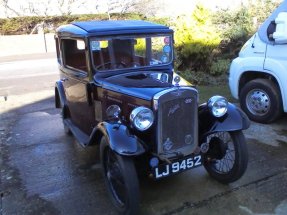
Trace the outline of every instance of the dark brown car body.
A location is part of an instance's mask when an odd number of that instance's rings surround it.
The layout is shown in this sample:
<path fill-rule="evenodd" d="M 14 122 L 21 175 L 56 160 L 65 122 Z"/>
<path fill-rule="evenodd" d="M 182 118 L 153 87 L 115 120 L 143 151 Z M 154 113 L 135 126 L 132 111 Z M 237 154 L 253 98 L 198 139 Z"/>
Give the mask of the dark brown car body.
<path fill-rule="evenodd" d="M 228 103 L 227 112 L 224 116 L 218 118 L 213 116 L 207 104 L 198 105 L 198 91 L 186 82 L 173 81 L 177 75 L 173 72 L 173 31 L 168 27 L 147 22 L 139 21 L 108 21 L 102 22 L 93 21 L 89 22 L 79 22 L 60 27 L 55 36 L 60 74 L 60 80 L 56 82 L 55 91 L 55 99 L 56 107 L 62 109 L 63 121 L 67 132 L 72 132 L 82 146 L 87 146 L 100 143 L 103 137 L 107 138 L 108 146 L 117 156 L 133 157 L 137 167 L 142 168 L 141 173 L 158 178 L 170 175 L 153 171 L 159 166 L 183 159 L 189 156 L 201 156 L 203 145 L 207 142 L 206 137 L 215 132 L 238 131 L 248 128 L 249 120 L 241 111 L 232 104 Z M 153 123 L 148 129 L 142 130 L 137 129 L 132 121 L 132 111 L 139 107 L 148 108 L 153 114 Z M 114 62 L 117 56 L 112 48 L 116 47 L 110 37 L 121 41 L 117 46 L 122 45 L 121 51 L 131 50 L 133 60 L 137 61 L 131 66 L 122 62 Z M 152 41 L 153 37 L 164 37 L 163 51 L 154 54 Z M 140 37 L 144 37 L 145 44 L 143 56 L 136 55 L 134 47 L 141 44 L 142 40 L 134 41 Z M 101 63 L 109 55 L 110 61 Z"/>

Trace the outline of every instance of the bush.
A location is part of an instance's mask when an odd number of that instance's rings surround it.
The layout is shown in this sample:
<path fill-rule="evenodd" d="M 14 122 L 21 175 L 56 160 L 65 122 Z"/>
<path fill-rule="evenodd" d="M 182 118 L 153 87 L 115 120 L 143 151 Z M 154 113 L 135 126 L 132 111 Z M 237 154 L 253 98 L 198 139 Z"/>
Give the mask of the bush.
<path fill-rule="evenodd" d="M 227 59 L 219 59 L 217 60 L 212 62 L 209 73 L 212 75 L 217 76 L 224 74 L 227 74 L 228 71 L 230 66 L 231 60 Z"/>
<path fill-rule="evenodd" d="M 198 5 L 194 11 L 190 16 L 186 16 L 178 17 L 174 23 L 175 37 L 175 44 L 177 55 L 180 59 L 179 68 L 184 69 L 188 68 L 195 71 L 206 71 L 210 64 L 213 50 L 218 46 L 221 40 L 220 36 L 212 24 L 211 19 L 211 15 L 210 11 L 199 5 Z"/>
<path fill-rule="evenodd" d="M 269 0 L 257 0 L 255 1 L 250 1 L 247 6 L 243 6 L 234 10 L 220 10 L 213 14 L 212 19 L 213 25 L 222 32 L 221 35 L 223 39 L 220 45 L 218 50 L 218 54 L 223 55 L 227 58 L 231 59 L 236 57 L 242 46 L 256 31 L 260 25 L 272 12 L 277 6 L 278 8 L 279 1 Z"/>

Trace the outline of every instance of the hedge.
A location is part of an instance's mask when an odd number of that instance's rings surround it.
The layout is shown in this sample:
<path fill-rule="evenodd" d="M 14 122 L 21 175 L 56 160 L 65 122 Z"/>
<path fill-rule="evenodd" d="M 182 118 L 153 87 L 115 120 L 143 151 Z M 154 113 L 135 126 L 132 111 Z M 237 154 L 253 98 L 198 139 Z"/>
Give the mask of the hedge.
<path fill-rule="evenodd" d="M 55 16 L 35 16 L 19 17 L 3 19 L 0 19 L 0 34 L 3 35 L 27 34 L 30 34 L 34 27 L 38 24 L 44 21 L 47 29 L 51 31 L 55 30 L 58 26 L 76 21 L 99 20 L 108 20 L 108 14 L 84 14 L 82 15 L 77 15 Z M 116 20 L 122 19 L 126 20 L 130 19 L 137 20 L 147 20 L 146 16 L 139 14 L 130 13 L 122 14 L 114 13 L 109 15 L 111 15 L 111 19 Z M 150 21 L 154 21 L 163 24 L 167 24 L 167 18 L 151 18 Z"/>

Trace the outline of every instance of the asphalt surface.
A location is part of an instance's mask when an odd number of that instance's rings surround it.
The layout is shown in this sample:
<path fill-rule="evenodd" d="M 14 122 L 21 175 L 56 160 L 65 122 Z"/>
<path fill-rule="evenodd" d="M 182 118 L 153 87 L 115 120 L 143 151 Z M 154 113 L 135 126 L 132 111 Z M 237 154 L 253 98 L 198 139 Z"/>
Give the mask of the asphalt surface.
<path fill-rule="evenodd" d="M 54 108 L 53 86 L 58 77 L 56 61 L 50 58 L 20 61 L 11 59 L 0 62 L 0 164 L 1 168 L 0 203 L 0 215 L 61 214 L 65 215 L 108 214 L 116 214 L 110 202 L 104 185 L 98 158 L 98 147 L 82 148 L 72 136 L 65 135 L 62 125 L 59 111 Z M 281 120 L 270 125 L 262 125 L 253 123 L 250 129 L 244 132 L 247 139 L 249 154 L 249 164 L 246 173 L 240 180 L 228 185 L 223 185 L 210 178 L 203 167 L 198 168 L 157 182 L 144 178 L 140 180 L 141 198 L 141 214 L 169 215 L 178 214 L 277 214 L 283 215 L 287 214 L 287 128 L 286 115 Z M 7 97 L 6 102 L 3 95 Z"/>
<path fill-rule="evenodd" d="M 13 57 L 0 58 L 0 96 L 6 96 L 24 94 L 31 92 L 34 92 L 46 90 L 50 90 L 54 85 L 56 79 L 58 75 L 57 68 L 57 64 L 53 54 L 49 54 L 45 55 L 29 55 L 23 58 L 19 59 L 19 56 Z"/>

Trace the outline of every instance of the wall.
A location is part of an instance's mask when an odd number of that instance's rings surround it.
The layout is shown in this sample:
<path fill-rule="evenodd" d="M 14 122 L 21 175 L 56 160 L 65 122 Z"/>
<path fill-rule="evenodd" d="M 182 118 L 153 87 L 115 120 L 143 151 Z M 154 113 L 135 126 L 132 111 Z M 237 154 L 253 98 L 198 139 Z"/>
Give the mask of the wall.
<path fill-rule="evenodd" d="M 34 34 L 32 35 L 18 35 L 4 36 L 0 36 L 0 57 L 6 56 L 19 55 L 27 54 L 42 53 L 46 53 L 45 47 L 44 36 L 43 34 Z M 55 52 L 55 49 L 54 34 L 50 33 L 45 35 L 47 47 L 47 52 Z"/>

